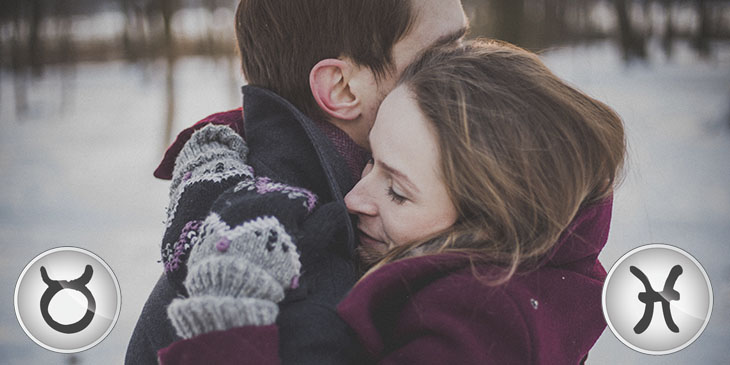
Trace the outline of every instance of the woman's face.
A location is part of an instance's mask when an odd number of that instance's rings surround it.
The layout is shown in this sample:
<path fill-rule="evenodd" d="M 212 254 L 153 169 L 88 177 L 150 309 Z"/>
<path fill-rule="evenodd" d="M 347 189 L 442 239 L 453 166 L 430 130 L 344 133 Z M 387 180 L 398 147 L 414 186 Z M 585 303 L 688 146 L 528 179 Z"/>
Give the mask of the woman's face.
<path fill-rule="evenodd" d="M 349 211 L 359 217 L 358 230 L 362 251 L 374 256 L 385 252 L 390 248 L 407 243 L 421 241 L 453 225 L 457 217 L 456 209 L 450 199 L 441 172 L 438 144 L 434 133 L 406 87 L 400 85 L 386 97 L 381 105 L 369 137 L 373 158 L 364 170 L 361 179 L 344 199 Z"/>

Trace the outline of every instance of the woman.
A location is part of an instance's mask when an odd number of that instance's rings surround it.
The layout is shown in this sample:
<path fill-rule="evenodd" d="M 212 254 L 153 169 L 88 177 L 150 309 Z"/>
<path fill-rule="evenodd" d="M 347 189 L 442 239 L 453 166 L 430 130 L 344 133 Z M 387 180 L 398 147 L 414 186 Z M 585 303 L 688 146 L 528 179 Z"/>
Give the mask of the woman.
<path fill-rule="evenodd" d="M 623 161 L 625 148 L 622 122 L 610 108 L 565 84 L 551 73 L 534 54 L 505 43 L 491 41 L 429 51 L 407 69 L 399 85 L 383 102 L 369 137 L 373 156 L 360 181 L 345 199 L 349 211 L 358 216 L 359 256 L 372 267 L 338 306 L 339 315 L 348 325 L 356 341 L 360 361 L 385 363 L 577 363 L 583 359 L 605 327 L 600 307 L 600 294 L 605 272 L 597 257 L 607 238 L 614 182 Z M 237 335 L 235 345 L 225 343 L 215 350 L 234 356 L 256 347 L 243 345 L 276 335 L 266 331 L 285 289 L 295 288 L 299 267 L 295 250 L 268 248 L 292 246 L 291 232 L 311 230 L 312 225 L 292 218 L 294 209 L 270 208 L 295 203 L 306 216 L 315 198 L 289 187 L 286 199 L 268 197 L 266 207 L 281 222 L 269 222 L 275 240 L 253 233 L 263 220 L 249 220 L 237 228 L 225 226 L 223 234 L 216 232 L 226 208 L 201 230 L 208 239 L 199 241 L 191 254 L 189 278 L 195 275 L 194 261 L 210 263 L 210 257 L 227 257 L 229 265 L 245 267 L 236 273 L 268 284 L 236 291 L 238 310 L 220 317 L 236 323 L 211 329 Z M 174 324 L 192 337 L 160 352 L 163 363 L 201 354 L 216 336 L 190 331 L 189 307 L 173 304 L 169 313 Z M 256 180 L 248 178 L 238 190 L 270 194 L 273 189 L 258 189 Z M 192 290 L 190 301 L 211 294 L 209 289 Z M 270 349 L 257 360 L 276 360 L 276 353 Z M 230 265 L 229 248 L 241 259 Z M 230 231 L 247 232 L 228 240 Z M 224 201 L 240 202 L 248 199 L 224 197 Z M 191 288 L 201 280 L 187 280 Z M 262 247 L 276 255 L 267 257 Z"/>
<path fill-rule="evenodd" d="M 339 307 L 340 314 L 357 333 L 374 360 L 416 361 L 425 358 L 435 362 L 459 360 L 476 363 L 575 363 L 582 359 L 605 327 L 600 308 L 600 293 L 605 272 L 597 258 L 607 236 L 613 186 L 625 152 L 622 122 L 610 108 L 561 82 L 531 53 L 505 43 L 485 42 L 447 51 L 435 51 L 427 54 L 404 74 L 400 85 L 384 101 L 370 136 L 373 158 L 359 183 L 346 197 L 347 206 L 359 219 L 361 257 L 379 268 L 363 278 Z"/>

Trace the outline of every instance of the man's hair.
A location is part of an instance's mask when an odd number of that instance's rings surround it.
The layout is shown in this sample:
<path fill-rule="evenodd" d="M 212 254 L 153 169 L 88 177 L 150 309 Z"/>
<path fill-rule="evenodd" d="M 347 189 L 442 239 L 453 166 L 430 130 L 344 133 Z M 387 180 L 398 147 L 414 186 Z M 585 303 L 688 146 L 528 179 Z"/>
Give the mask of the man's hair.
<path fill-rule="evenodd" d="M 392 71 L 394 65 L 392 52 L 395 43 L 405 36 L 413 22 L 411 0 L 243 0 L 238 5 L 236 16 L 236 32 L 243 73 L 249 84 L 269 89 L 288 100 L 307 115 L 313 118 L 322 118 L 323 114 L 313 98 L 309 84 L 309 74 L 314 65 L 321 60 L 344 56 L 372 70 L 378 80 Z"/>

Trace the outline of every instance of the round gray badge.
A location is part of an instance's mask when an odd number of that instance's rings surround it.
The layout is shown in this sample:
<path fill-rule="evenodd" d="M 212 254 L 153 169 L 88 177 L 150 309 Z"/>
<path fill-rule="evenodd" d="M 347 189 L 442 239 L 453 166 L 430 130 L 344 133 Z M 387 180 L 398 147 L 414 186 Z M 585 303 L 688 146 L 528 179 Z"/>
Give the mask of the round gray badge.
<path fill-rule="evenodd" d="M 15 309 L 18 320 L 25 333 L 37 344 L 49 350 L 64 353 L 71 353 L 83 351 L 94 346 L 100 342 L 110 333 L 118 318 L 121 305 L 120 289 L 116 278 L 110 267 L 96 255 L 84 249 L 73 247 L 59 247 L 43 252 L 26 265 L 16 284 L 14 299 Z"/>
<path fill-rule="evenodd" d="M 609 271 L 603 288 L 602 301 L 604 315 L 609 327 L 616 337 L 630 348 L 643 353 L 654 355 L 661 355 L 676 352 L 688 346 L 699 337 L 709 321 L 713 304 L 713 294 L 708 276 L 697 260 L 686 252 L 676 247 L 664 244 L 649 244 L 632 250 L 620 258 Z"/>

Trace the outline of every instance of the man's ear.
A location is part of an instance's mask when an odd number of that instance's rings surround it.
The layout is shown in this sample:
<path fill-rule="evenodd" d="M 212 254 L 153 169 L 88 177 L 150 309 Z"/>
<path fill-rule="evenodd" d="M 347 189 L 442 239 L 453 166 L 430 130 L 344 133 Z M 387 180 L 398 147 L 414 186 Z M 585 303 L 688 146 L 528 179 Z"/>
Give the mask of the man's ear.
<path fill-rule="evenodd" d="M 314 66 L 310 72 L 310 86 L 313 97 L 321 109 L 328 115 L 335 118 L 345 120 L 353 120 L 360 116 L 361 112 L 361 103 L 357 96 L 350 87 L 350 81 L 353 74 L 353 66 L 349 63 L 345 61 L 337 59 L 325 59 L 320 61 Z"/>

